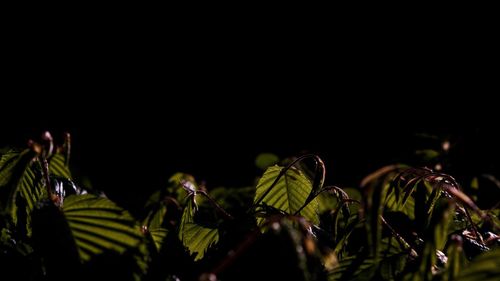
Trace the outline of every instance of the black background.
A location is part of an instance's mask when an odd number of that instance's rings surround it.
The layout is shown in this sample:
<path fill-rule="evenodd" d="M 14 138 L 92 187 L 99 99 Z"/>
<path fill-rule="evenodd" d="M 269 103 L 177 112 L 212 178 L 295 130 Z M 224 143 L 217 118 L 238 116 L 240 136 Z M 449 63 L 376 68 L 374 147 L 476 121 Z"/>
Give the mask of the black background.
<path fill-rule="evenodd" d="M 182 37 L 169 37 L 171 33 L 147 34 L 138 28 L 106 30 L 94 34 L 42 32 L 35 27 L 28 33 L 15 33 L 18 39 L 9 41 L 2 80 L 0 145 L 24 146 L 29 139 L 37 139 L 45 129 L 51 131 L 57 141 L 66 130 L 73 135 L 72 164 L 77 175 L 87 175 L 95 188 L 102 189 L 121 204 L 138 209 L 152 191 L 165 185 L 170 175 L 178 171 L 192 173 L 200 180 L 205 180 L 209 188 L 222 185 L 230 187 L 250 185 L 260 172 L 255 168 L 254 159 L 261 152 L 272 152 L 282 157 L 296 156 L 307 152 L 317 153 L 326 161 L 328 183 L 355 187 L 366 174 L 386 164 L 404 162 L 417 165 L 414 150 L 439 145 L 414 136 L 419 133 L 433 134 L 452 141 L 454 153 L 451 174 L 463 178 L 476 173 L 499 173 L 499 161 L 497 109 L 491 93 L 496 92 L 495 75 L 489 66 L 492 62 L 489 40 L 476 40 L 474 48 L 455 43 L 443 44 L 439 36 L 400 36 L 400 40 L 386 41 L 375 32 L 346 32 L 319 35 L 303 29 L 268 30 L 261 34 L 239 30 L 205 29 L 196 34 L 181 32 Z"/>
<path fill-rule="evenodd" d="M 104 190 L 112 199 L 133 210 L 139 210 L 151 192 L 166 185 L 169 176 L 178 171 L 191 173 L 199 180 L 206 181 L 208 189 L 219 186 L 234 187 L 252 185 L 255 177 L 262 173 L 255 167 L 254 160 L 260 152 L 272 152 L 283 158 L 313 152 L 323 158 L 327 167 L 327 183 L 343 186 L 356 186 L 365 175 L 384 165 L 399 162 L 420 165 L 414 150 L 425 148 L 439 148 L 439 142 L 418 137 L 419 133 L 431 134 L 451 141 L 453 152 L 448 160 L 454 164 L 446 171 L 460 179 L 470 179 L 471 175 L 486 173 L 499 174 L 499 156 L 497 128 L 485 119 L 450 119 L 430 116 L 419 118 L 404 118 L 405 114 L 416 114 L 429 110 L 424 108 L 407 107 L 402 110 L 389 110 L 393 107 L 374 106 L 374 110 L 330 105 L 333 101 L 319 98 L 310 103 L 316 106 L 301 110 L 305 103 L 262 103 L 260 97 L 237 95 L 234 103 L 221 104 L 213 108 L 209 103 L 196 107 L 187 98 L 184 105 L 163 105 L 164 101 L 138 99 L 119 105 L 86 103 L 83 108 L 55 110 L 45 114 L 35 108 L 21 118 L 15 119 L 1 131 L 1 144 L 23 146 L 30 139 L 38 139 L 44 130 L 49 130 L 60 143 L 63 132 L 72 133 L 72 164 L 77 176 L 88 176 L 94 188 Z M 254 104 L 241 105 L 245 99 L 252 100 Z M 288 99 L 295 100 L 300 99 L 300 95 Z M 61 109 L 60 105 L 53 104 L 55 109 Z"/>

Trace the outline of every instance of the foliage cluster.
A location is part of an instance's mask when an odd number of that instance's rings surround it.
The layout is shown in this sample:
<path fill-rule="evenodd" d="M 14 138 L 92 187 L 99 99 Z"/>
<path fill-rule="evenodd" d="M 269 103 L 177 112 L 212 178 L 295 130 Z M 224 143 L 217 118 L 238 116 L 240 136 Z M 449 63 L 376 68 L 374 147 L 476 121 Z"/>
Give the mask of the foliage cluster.
<path fill-rule="evenodd" d="M 326 167 L 317 155 L 309 155 L 280 160 L 272 154 L 260 154 L 255 163 L 264 173 L 249 187 L 209 189 L 189 174 L 178 173 L 173 175 L 165 186 L 151 195 L 145 205 L 143 217 L 134 217 L 99 191 L 80 187 L 69 170 L 70 138 L 68 134 L 63 144 L 56 147 L 50 134 L 46 132 L 39 143 L 31 141 L 26 149 L 7 149 L 0 152 L 0 280 L 398 280 L 498 280 L 500 276 L 499 204 L 480 208 L 452 176 L 429 168 L 414 168 L 398 164 L 384 167 L 365 177 L 358 187 L 346 188 L 325 185 Z M 483 179 L 475 178 L 467 188 L 477 190 Z"/>

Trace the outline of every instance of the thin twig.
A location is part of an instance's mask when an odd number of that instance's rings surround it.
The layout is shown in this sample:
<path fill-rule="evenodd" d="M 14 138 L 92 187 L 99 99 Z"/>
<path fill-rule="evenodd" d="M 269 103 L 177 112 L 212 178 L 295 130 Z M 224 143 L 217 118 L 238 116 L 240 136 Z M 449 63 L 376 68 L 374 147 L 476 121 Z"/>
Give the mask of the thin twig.
<path fill-rule="evenodd" d="M 392 235 L 396 237 L 399 243 L 410 249 L 410 255 L 413 257 L 418 257 L 418 255 L 417 253 L 405 239 L 397 232 L 394 229 L 384 218 L 381 214 L 380 219 L 381 217 L 381 222 L 387 227 L 392 234 Z"/>
<path fill-rule="evenodd" d="M 212 198 L 204 191 L 197 191 L 196 193 L 202 194 L 204 196 L 208 199 L 212 206 L 216 208 L 216 210 L 220 212 L 225 218 L 231 220 L 235 218 L 231 215 L 225 210 Z"/>
<path fill-rule="evenodd" d="M 63 146 L 65 155 L 65 165 L 68 166 L 69 166 L 70 155 L 71 151 L 71 137 L 70 133 L 65 133 L 65 138 Z"/>
<path fill-rule="evenodd" d="M 49 165 L 47 159 L 43 158 L 41 159 L 42 169 L 42 170 L 46 185 L 46 189 L 48 194 L 48 198 L 52 200 L 52 192 L 50 180 L 49 173 Z"/>
<path fill-rule="evenodd" d="M 238 247 L 234 250 L 230 250 L 227 255 L 214 269 L 211 273 L 215 274 L 216 275 L 222 272 L 237 260 L 252 244 L 254 244 L 257 239 L 261 234 L 260 229 L 257 229 L 248 235 L 244 241 L 238 245 Z"/>

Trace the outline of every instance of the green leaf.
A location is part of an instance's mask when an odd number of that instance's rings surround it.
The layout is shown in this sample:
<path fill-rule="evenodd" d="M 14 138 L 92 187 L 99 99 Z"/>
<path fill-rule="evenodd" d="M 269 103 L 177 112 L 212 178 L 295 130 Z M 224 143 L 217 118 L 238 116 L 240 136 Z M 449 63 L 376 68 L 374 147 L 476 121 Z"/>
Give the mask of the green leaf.
<path fill-rule="evenodd" d="M 36 206 L 37 203 L 44 198 L 48 198 L 47 191 L 44 182 L 42 182 L 42 177 L 38 162 L 31 164 L 31 167 L 27 168 L 24 173 L 18 186 L 18 194 L 16 194 L 16 203 L 11 212 L 13 221 L 17 226 L 18 229 L 24 229 L 23 230 L 29 238 L 31 235 L 31 215 Z"/>
<path fill-rule="evenodd" d="M 53 175 L 69 179 L 71 179 L 71 173 L 69 169 L 67 158 L 67 156 L 61 152 L 57 152 L 48 160 L 49 166 L 49 172 Z"/>
<path fill-rule="evenodd" d="M 149 232 L 157 250 L 160 251 L 160 250 L 163 246 L 164 241 L 169 232 L 166 228 L 160 227 L 156 228 L 149 228 Z"/>
<path fill-rule="evenodd" d="M 346 226 L 341 230 L 343 231 L 338 231 L 334 230 L 334 235 L 336 244 L 334 248 L 334 252 L 340 255 L 342 254 L 351 234 L 352 234 L 356 227 L 360 226 L 358 216 L 356 216 L 351 220 L 350 220 Z M 337 230 L 337 227 L 333 228 Z"/>
<path fill-rule="evenodd" d="M 112 251 L 121 254 L 126 252 L 133 253 L 139 269 L 144 273 L 147 268 L 146 264 L 148 257 L 144 237 L 137 223 L 128 212 L 124 210 L 108 199 L 89 194 L 83 195 L 71 195 L 64 200 L 63 212 L 79 251 L 80 258 L 84 263 L 90 260 L 94 257 L 108 251 Z"/>
<path fill-rule="evenodd" d="M 423 252 L 419 258 L 419 263 L 420 265 L 416 274 L 420 276 L 425 280 L 432 280 L 433 276 L 430 269 L 437 264 L 438 258 L 436 254 L 437 250 L 442 250 L 445 245 L 448 232 L 448 228 L 453 217 L 454 209 L 454 203 L 448 199 L 442 198 L 436 202 L 435 210 L 433 212 L 424 236 L 425 243 Z"/>
<path fill-rule="evenodd" d="M 147 217 L 144 220 L 142 225 L 146 227 L 158 251 L 161 249 L 164 240 L 168 233 L 168 231 L 163 225 L 165 216 L 167 212 L 167 205 L 163 203 L 159 203 L 155 209 L 151 210 Z"/>
<path fill-rule="evenodd" d="M 189 196 L 187 203 L 182 216 L 179 231 L 179 238 L 183 244 L 188 250 L 190 254 L 196 254 L 194 260 L 196 261 L 202 259 L 207 251 L 210 247 L 218 242 L 219 238 L 219 234 L 218 229 L 205 227 L 195 223 L 194 219 L 195 211 L 196 211 L 195 206 L 193 203 L 196 195 L 192 195 L 194 196 Z M 192 198 L 193 200 L 188 200 Z"/>
<path fill-rule="evenodd" d="M 31 214 L 34 209 L 37 202 L 42 198 L 47 197 L 45 186 L 42 181 L 40 163 L 35 161 L 37 153 L 29 148 L 21 152 L 17 152 L 11 149 L 8 153 L 2 155 L 0 162 L 0 206 L 7 216 L 20 235 L 30 237 L 31 235 Z"/>
<path fill-rule="evenodd" d="M 363 191 L 363 208 L 364 213 L 368 244 L 370 247 L 371 253 L 375 260 L 378 261 L 382 234 L 382 227 L 381 218 L 386 202 L 387 194 L 398 191 L 398 187 L 391 186 L 391 182 L 394 182 L 394 179 L 406 166 L 399 164 L 385 166 L 379 169 L 365 177 L 361 182 L 361 187 Z M 399 196 L 397 192 L 395 195 L 395 200 L 398 201 Z"/>
<path fill-rule="evenodd" d="M 396 191 L 392 189 L 389 189 L 385 201 L 385 209 L 388 211 L 399 211 L 403 213 L 409 217 L 410 219 L 414 219 L 414 214 L 415 202 L 414 198 L 410 196 L 403 203 L 403 200 L 397 200 Z"/>
<path fill-rule="evenodd" d="M 483 281 L 493 281 L 500 280 L 500 248 L 497 248 L 486 253 L 480 255 L 475 258 L 469 265 L 466 269 L 461 272 L 456 280 L 459 281 L 474 281 L 478 280 Z"/>
<path fill-rule="evenodd" d="M 167 205 L 162 203 L 159 203 L 154 209 L 150 211 L 148 215 L 144 220 L 142 224 L 148 227 L 149 228 L 159 228 L 163 226 L 164 218 L 167 212 Z"/>
<path fill-rule="evenodd" d="M 12 150 L 2 155 L 0 159 L 0 205 L 1 211 L 8 213 L 12 211 L 15 199 L 19 186 L 23 184 L 23 177 L 31 162 L 36 156 L 36 152 L 30 149 L 26 149 L 25 151 L 19 152 Z"/>
<path fill-rule="evenodd" d="M 255 164 L 258 168 L 264 170 L 269 167 L 278 163 L 279 159 L 279 157 L 274 154 L 270 153 L 261 153 L 256 157 Z"/>
<path fill-rule="evenodd" d="M 219 237 L 218 230 L 216 229 L 202 227 L 196 224 L 192 223 L 187 223 L 183 225 L 181 236 L 182 241 L 184 246 L 188 248 L 190 254 L 196 254 L 194 260 L 196 261 L 202 259 L 207 251 L 209 247 L 218 242 Z"/>
<path fill-rule="evenodd" d="M 327 190 L 322 192 L 317 196 L 317 200 L 319 205 L 319 214 L 321 214 L 335 210 L 338 206 L 343 204 L 347 200 L 353 199 L 361 203 L 361 195 L 359 191 L 353 188 L 343 188 L 343 189 L 333 186 Z M 349 212 L 352 207 L 356 213 L 359 208 L 359 206 L 355 204 L 346 204 L 346 215 L 349 216 Z"/>
<path fill-rule="evenodd" d="M 13 224 L 23 233 L 30 238 L 31 235 L 31 214 L 35 207 L 36 203 L 47 196 L 45 185 L 42 179 L 41 166 L 40 162 L 36 157 L 37 153 L 29 148 L 21 152 L 11 150 L 1 156 L 0 163 L 0 205 L 9 216 Z M 51 176 L 56 176 L 65 179 L 71 177 L 67 164 L 66 157 L 62 152 L 58 152 L 49 159 L 49 169 Z M 65 197 L 61 193 L 61 201 Z M 22 220 L 22 224 L 18 224 L 18 220 Z"/>
<path fill-rule="evenodd" d="M 318 195 L 317 199 L 318 203 L 318 212 L 319 214 L 328 213 L 337 208 L 340 203 L 341 205 L 341 200 L 339 203 L 339 199 L 331 194 L 332 193 L 323 192 L 322 193 Z"/>
<path fill-rule="evenodd" d="M 257 184 L 256 193 L 253 203 L 261 203 L 293 215 L 298 213 L 315 224 L 319 224 L 318 211 L 319 204 L 316 198 L 311 201 L 301 210 L 312 190 L 312 182 L 305 176 L 303 172 L 293 167 L 289 169 L 278 179 L 284 168 L 276 165 L 267 169 Z M 263 218 L 257 218 L 259 226 L 263 222 Z"/>
<path fill-rule="evenodd" d="M 389 187 L 389 183 L 384 183 L 386 184 L 377 185 L 371 188 L 365 188 L 365 209 L 366 225 L 367 233 L 369 234 L 367 238 L 370 246 L 371 244 L 371 252 L 377 262 L 379 257 L 378 255 L 381 246 L 382 230 L 381 216 L 383 213 L 384 205 L 382 200 L 384 200 L 387 191 Z"/>

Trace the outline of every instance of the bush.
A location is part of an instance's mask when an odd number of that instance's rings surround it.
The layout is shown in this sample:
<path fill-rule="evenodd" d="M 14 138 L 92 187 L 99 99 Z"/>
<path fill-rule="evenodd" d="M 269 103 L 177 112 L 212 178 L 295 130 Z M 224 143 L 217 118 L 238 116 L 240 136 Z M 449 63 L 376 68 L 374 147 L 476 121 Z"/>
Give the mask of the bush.
<path fill-rule="evenodd" d="M 1 151 L 0 166 L 0 259 L 2 280 L 483 280 L 498 280 L 500 275 L 499 224 L 499 204 L 481 210 L 472 199 L 464 193 L 459 183 L 451 176 L 428 168 L 414 168 L 398 164 L 384 167 L 365 177 L 358 189 L 324 185 L 326 170 L 322 160 L 316 154 L 281 160 L 271 154 L 260 155 L 255 164 L 264 171 L 254 187 L 208 189 L 191 175 L 180 173 L 174 174 L 165 187 L 151 195 L 144 208 L 143 218 L 136 218 L 98 191 L 78 186 L 72 177 L 69 167 L 70 146 L 69 135 L 61 146 L 54 146 L 50 133 L 45 133 L 40 143 L 31 141 L 26 149 Z M 471 184 L 472 189 L 478 189 L 479 182 L 476 178 Z M 440 155 L 426 153 L 426 157 L 436 158 Z"/>

